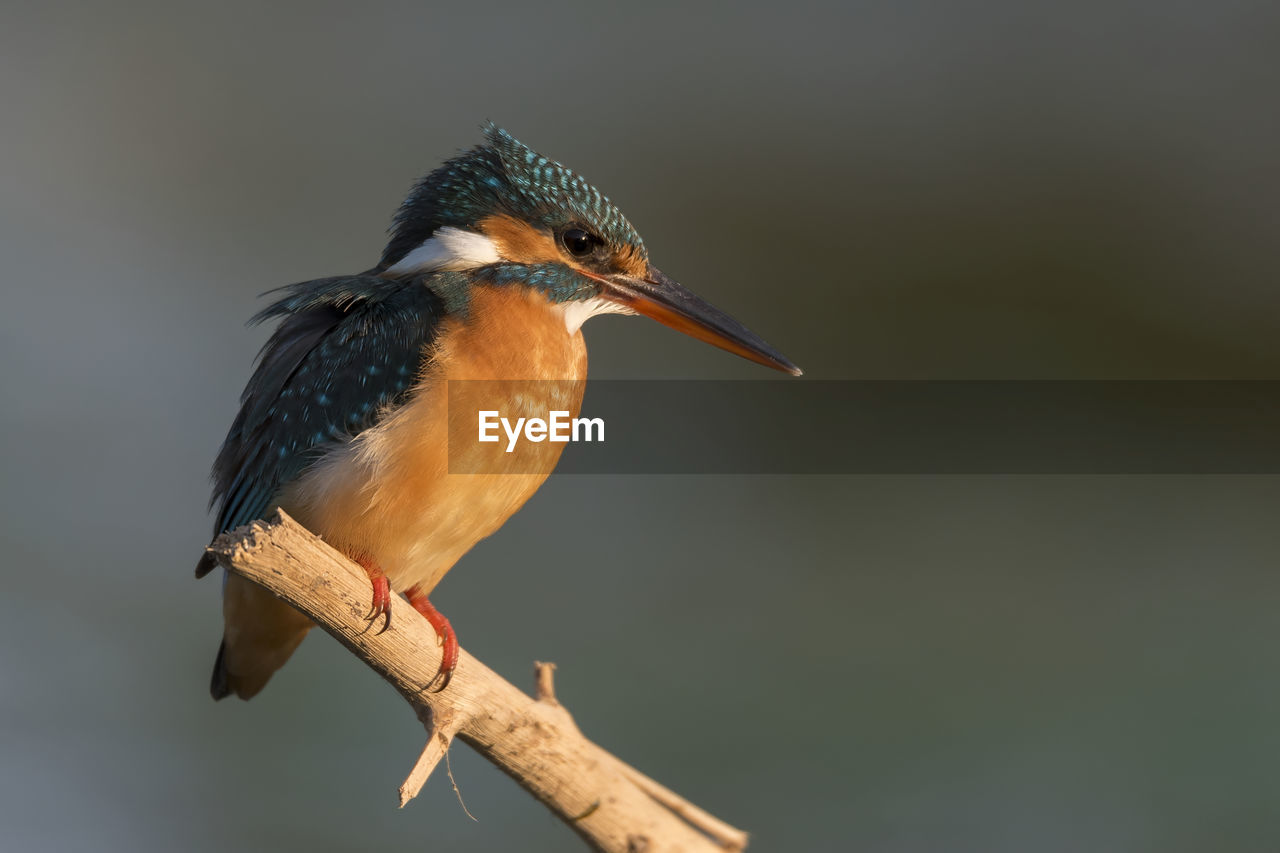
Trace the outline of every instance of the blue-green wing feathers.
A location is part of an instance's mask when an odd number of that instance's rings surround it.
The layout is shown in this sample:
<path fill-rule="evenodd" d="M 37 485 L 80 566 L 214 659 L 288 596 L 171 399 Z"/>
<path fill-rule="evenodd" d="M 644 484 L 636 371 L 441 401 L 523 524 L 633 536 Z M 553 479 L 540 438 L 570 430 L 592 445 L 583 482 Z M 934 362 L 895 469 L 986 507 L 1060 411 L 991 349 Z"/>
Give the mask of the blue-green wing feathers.
<path fill-rule="evenodd" d="M 306 282 L 284 288 L 284 296 L 253 319 L 257 322 L 277 317 L 285 318 L 262 350 L 258 364 L 242 396 L 240 410 L 215 461 L 213 502 L 219 506 L 214 535 L 261 517 L 270 509 L 280 489 L 323 453 L 375 424 L 386 412 L 408 398 L 445 311 L 440 298 L 419 279 L 405 282 L 365 274 Z"/>

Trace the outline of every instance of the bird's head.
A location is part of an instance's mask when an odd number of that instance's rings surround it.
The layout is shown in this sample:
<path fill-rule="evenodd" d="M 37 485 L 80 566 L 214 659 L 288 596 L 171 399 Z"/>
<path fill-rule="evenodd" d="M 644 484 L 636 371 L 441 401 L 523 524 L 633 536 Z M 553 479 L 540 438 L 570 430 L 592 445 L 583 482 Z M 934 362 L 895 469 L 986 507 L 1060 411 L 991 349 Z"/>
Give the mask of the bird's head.
<path fill-rule="evenodd" d="M 416 184 L 394 219 L 391 237 L 377 269 L 385 275 L 399 276 L 445 270 L 470 271 L 478 282 L 527 286 L 542 290 L 550 300 L 563 306 L 567 327 L 572 334 L 592 315 L 607 313 L 642 314 L 689 335 L 769 367 L 799 376 L 800 369 L 736 320 L 701 299 L 651 265 L 643 240 L 619 210 L 597 189 L 562 164 L 538 154 L 495 125 L 485 127 L 485 143 L 449 161 Z"/>

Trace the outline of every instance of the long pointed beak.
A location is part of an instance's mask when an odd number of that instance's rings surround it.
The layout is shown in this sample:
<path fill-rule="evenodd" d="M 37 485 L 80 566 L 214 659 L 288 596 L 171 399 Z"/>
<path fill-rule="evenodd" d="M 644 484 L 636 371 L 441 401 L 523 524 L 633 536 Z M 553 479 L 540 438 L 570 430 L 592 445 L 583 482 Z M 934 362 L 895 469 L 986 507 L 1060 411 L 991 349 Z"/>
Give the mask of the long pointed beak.
<path fill-rule="evenodd" d="M 797 376 L 802 374 L 801 369 L 735 319 L 706 302 L 653 266 L 649 266 L 647 275 L 643 279 L 622 275 L 608 277 L 602 296 L 690 336 L 760 364 Z"/>

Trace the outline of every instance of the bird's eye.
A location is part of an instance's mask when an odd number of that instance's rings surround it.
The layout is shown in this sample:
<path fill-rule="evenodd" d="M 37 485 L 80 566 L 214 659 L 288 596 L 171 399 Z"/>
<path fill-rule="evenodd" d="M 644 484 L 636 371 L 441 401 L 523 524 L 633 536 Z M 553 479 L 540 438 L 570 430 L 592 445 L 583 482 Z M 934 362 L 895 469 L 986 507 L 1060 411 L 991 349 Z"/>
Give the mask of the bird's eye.
<path fill-rule="evenodd" d="M 603 241 L 597 236 L 580 228 L 569 228 L 564 231 L 561 238 L 566 250 L 575 257 L 585 257 L 591 255 Z"/>

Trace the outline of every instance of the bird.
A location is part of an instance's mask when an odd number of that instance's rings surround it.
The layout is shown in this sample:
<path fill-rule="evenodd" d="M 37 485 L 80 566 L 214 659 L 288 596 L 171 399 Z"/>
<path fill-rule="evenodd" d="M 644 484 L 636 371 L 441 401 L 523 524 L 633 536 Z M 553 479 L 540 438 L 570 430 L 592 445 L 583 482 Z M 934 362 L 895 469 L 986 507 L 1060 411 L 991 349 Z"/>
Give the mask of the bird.
<path fill-rule="evenodd" d="M 537 445 L 545 463 L 537 472 L 449 474 L 447 384 L 456 380 L 558 380 L 569 383 L 567 407 L 578 416 L 587 366 L 582 324 L 597 314 L 641 315 L 767 367 L 800 376 L 800 368 L 741 324 L 655 268 L 638 233 L 609 198 L 569 168 L 532 150 L 492 122 L 482 126 L 483 142 L 449 160 L 414 184 L 391 221 L 388 241 L 377 265 L 367 271 L 287 285 L 249 322 L 279 321 L 261 351 L 212 470 L 215 537 L 282 509 L 366 570 L 373 589 L 369 617 L 389 629 L 392 597 L 400 594 L 432 625 L 443 652 L 429 690 L 445 690 L 457 664 L 460 649 L 453 626 L 428 600 L 434 586 L 472 546 L 498 529 L 534 494 L 554 466 L 564 444 Z M 223 632 L 209 687 L 214 699 L 254 697 L 293 654 L 313 623 L 259 585 L 230 573 L 223 573 Z M 201 578 L 217 566 L 207 549 L 195 570 Z"/>

